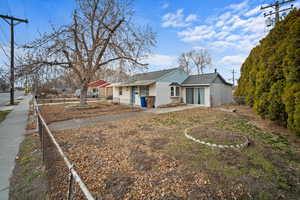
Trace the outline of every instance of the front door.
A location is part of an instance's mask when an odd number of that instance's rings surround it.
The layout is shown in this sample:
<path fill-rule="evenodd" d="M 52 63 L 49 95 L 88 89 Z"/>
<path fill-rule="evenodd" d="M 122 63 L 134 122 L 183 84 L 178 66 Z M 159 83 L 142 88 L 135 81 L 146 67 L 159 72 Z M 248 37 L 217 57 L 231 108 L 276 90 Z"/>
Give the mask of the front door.
<path fill-rule="evenodd" d="M 186 103 L 189 104 L 194 104 L 194 88 L 186 88 Z"/>
<path fill-rule="evenodd" d="M 131 104 L 135 104 L 135 100 L 136 90 L 137 89 L 134 85 L 134 87 L 131 87 L 131 102 L 130 100 Z"/>

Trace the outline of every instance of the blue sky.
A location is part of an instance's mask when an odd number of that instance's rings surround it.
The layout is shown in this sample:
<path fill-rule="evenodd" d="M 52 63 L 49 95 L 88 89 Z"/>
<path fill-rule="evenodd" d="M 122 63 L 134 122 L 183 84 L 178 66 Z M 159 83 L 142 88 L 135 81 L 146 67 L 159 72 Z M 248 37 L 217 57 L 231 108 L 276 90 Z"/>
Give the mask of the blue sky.
<path fill-rule="evenodd" d="M 258 8 L 264 4 L 272 3 L 272 0 L 224 0 L 220 1 L 198 0 L 135 0 L 134 4 L 135 12 L 135 20 L 141 25 L 146 24 L 150 25 L 157 34 L 157 46 L 153 49 L 152 54 L 147 61 L 150 65 L 150 70 L 154 70 L 168 68 L 177 66 L 177 58 L 180 53 L 194 49 L 207 49 L 213 58 L 213 65 L 207 68 L 206 72 L 211 72 L 215 68 L 228 80 L 232 77 L 231 73 L 232 69 L 239 70 L 242 63 L 252 48 L 268 33 L 262 11 Z M 51 30 L 51 24 L 58 25 L 67 24 L 70 20 L 70 15 L 74 5 L 74 0 L 0 0 L 0 13 L 28 19 L 30 24 L 20 24 L 16 26 L 16 44 L 23 44 L 35 38 L 41 33 Z M 0 22 L 0 43 L 6 50 L 9 42 L 9 27 L 2 19 Z M 7 60 L 7 59 L 0 50 L 0 63 Z M 299 8 L 299 0 L 292 3 Z"/>

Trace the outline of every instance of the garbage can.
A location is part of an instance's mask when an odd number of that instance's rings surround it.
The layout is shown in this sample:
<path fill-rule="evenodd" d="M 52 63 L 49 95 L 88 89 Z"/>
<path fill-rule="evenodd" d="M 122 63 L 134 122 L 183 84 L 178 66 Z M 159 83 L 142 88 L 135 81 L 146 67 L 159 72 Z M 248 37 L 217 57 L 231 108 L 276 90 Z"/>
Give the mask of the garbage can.
<path fill-rule="evenodd" d="M 147 99 L 147 107 L 149 108 L 153 108 L 154 106 L 155 101 L 154 103 L 155 100 L 155 97 L 153 96 L 148 96 Z"/>
<path fill-rule="evenodd" d="M 141 99 L 141 107 L 147 107 L 146 98 L 147 97 L 140 97 Z"/>

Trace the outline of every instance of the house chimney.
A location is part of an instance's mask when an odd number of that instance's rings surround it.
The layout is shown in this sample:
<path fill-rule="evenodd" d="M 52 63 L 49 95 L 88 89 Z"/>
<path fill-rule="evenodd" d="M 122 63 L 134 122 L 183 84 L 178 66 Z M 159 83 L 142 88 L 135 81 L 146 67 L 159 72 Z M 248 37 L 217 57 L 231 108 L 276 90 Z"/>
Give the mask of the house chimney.
<path fill-rule="evenodd" d="M 217 69 L 215 67 L 215 73 L 217 73 Z"/>

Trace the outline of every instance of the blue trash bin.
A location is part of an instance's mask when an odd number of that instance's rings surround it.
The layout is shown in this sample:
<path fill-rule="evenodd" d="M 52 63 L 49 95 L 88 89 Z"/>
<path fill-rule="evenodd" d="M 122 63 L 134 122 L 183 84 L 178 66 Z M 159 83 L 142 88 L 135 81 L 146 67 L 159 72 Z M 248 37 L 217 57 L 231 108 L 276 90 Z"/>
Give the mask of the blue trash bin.
<path fill-rule="evenodd" d="M 147 107 L 146 98 L 147 97 L 140 97 L 141 99 L 141 107 Z"/>

